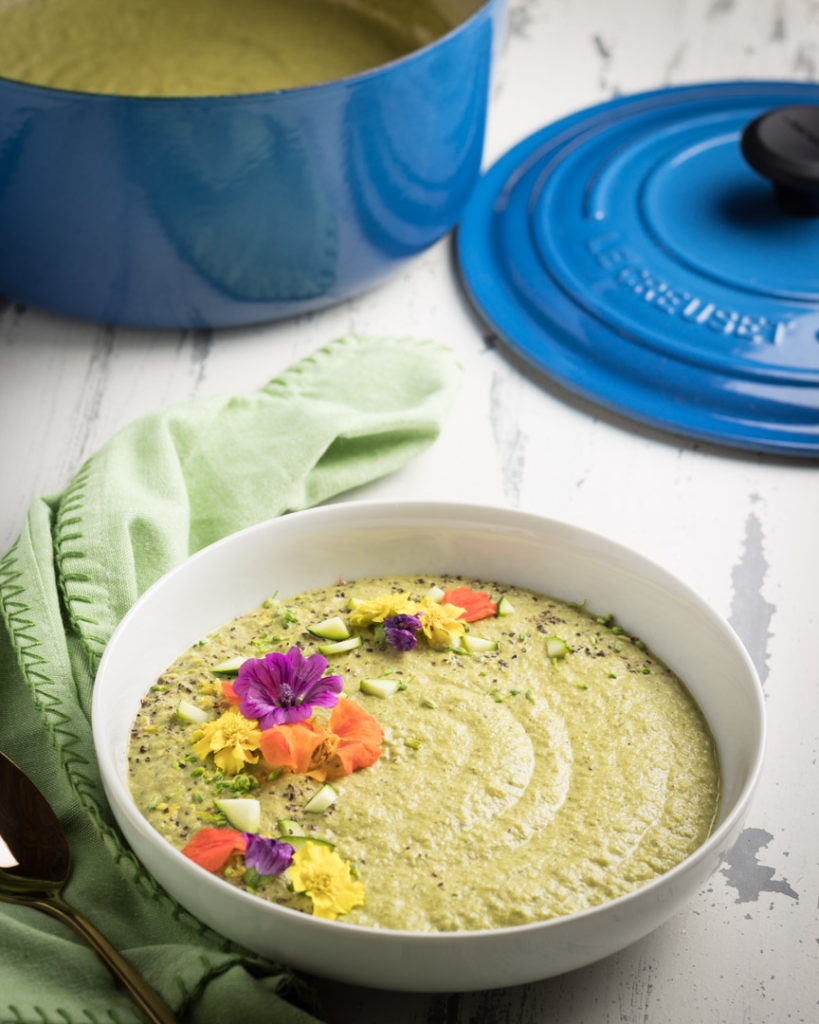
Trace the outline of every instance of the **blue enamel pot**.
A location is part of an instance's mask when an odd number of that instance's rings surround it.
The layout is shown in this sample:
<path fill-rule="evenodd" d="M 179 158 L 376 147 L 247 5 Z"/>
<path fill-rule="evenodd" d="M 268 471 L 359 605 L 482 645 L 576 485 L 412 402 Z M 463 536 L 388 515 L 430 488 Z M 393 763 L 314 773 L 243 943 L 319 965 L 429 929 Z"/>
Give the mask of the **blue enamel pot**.
<path fill-rule="evenodd" d="M 54 313 L 92 321 L 152 328 L 224 327 L 273 320 L 324 307 L 371 288 L 448 232 L 458 220 L 480 172 L 493 46 L 498 37 L 506 0 L 449 0 L 462 18 L 448 34 L 399 60 L 363 73 L 310 87 L 252 95 L 205 98 L 136 98 L 71 92 L 0 80 L 0 296 Z"/>

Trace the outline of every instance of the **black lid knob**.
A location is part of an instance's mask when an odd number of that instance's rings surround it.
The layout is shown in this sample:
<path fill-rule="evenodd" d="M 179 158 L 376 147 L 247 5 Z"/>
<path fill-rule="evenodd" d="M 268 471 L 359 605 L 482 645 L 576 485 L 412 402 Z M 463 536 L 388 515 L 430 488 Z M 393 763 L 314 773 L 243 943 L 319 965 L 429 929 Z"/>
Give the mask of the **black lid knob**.
<path fill-rule="evenodd" d="M 741 141 L 741 150 L 748 163 L 759 173 L 772 181 L 777 200 L 788 213 L 798 216 L 819 216 L 819 105 L 793 105 L 772 110 L 758 117 L 745 127 Z"/>

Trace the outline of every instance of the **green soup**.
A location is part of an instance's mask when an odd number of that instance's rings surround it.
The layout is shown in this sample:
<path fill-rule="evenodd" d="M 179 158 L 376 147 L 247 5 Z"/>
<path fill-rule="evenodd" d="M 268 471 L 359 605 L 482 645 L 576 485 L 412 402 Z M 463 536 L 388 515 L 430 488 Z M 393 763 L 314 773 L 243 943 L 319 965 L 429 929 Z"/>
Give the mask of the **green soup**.
<path fill-rule="evenodd" d="M 708 837 L 719 805 L 720 775 L 714 740 L 697 703 L 672 671 L 609 616 L 598 616 L 545 595 L 495 583 L 438 576 L 357 580 L 271 601 L 217 630 L 175 661 L 145 697 L 132 732 L 129 756 L 131 792 L 147 819 L 170 843 L 182 849 L 201 829 L 227 826 L 222 811 L 253 811 L 258 817 L 250 831 L 336 852 L 365 893 L 343 919 L 361 925 L 425 931 L 470 930 L 518 925 L 580 911 L 637 889 L 690 855 Z M 341 704 L 354 704 L 376 720 L 384 733 L 378 760 L 333 781 L 330 801 L 314 806 L 324 784 L 308 774 L 274 769 L 262 757 L 228 769 L 203 748 L 199 730 L 217 730 L 226 707 L 224 686 L 245 658 L 262 658 L 265 651 L 286 652 L 295 645 L 307 656 L 326 650 L 327 671 L 342 677 Z M 356 625 L 362 604 L 385 594 L 411 600 L 461 586 L 492 595 L 492 613 L 464 625 L 461 637 L 420 637 L 412 649 L 397 649 L 378 627 Z M 251 890 L 264 898 L 310 914 L 311 900 L 293 889 L 293 869 L 274 877 L 254 878 Z M 238 860 L 221 873 L 230 883 L 248 888 L 247 869 Z M 430 619 L 434 610 L 424 604 L 420 619 Z M 324 721 L 329 709 L 320 706 L 314 716 Z"/>
<path fill-rule="evenodd" d="M 242 94 L 305 86 L 361 72 L 397 59 L 451 30 L 454 21 L 429 0 L 175 0 L 0 0 L 0 75 L 33 84 L 80 91 L 120 95 L 187 96 Z"/>

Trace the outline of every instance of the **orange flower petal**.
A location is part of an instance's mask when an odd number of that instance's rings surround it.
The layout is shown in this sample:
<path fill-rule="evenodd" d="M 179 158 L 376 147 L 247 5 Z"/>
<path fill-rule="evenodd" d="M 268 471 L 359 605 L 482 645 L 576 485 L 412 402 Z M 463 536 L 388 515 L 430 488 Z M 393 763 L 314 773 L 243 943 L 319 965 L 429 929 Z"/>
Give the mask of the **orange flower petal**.
<path fill-rule="evenodd" d="M 374 763 L 380 755 L 380 746 L 383 739 L 383 731 L 377 721 L 352 700 L 342 699 L 331 712 L 328 729 L 311 721 L 284 724 L 261 732 L 260 748 L 266 761 L 272 768 L 282 768 L 294 774 L 304 774 L 321 781 L 337 778 Z"/>
<path fill-rule="evenodd" d="M 295 774 L 306 774 L 317 766 L 311 764 L 316 749 L 326 740 L 328 731 L 310 721 L 287 723 L 263 731 L 261 735 L 260 748 L 267 763 L 274 768 L 283 768 Z"/>
<path fill-rule="evenodd" d="M 233 681 L 223 680 L 221 684 L 222 691 L 224 696 L 230 705 L 239 706 L 241 701 L 241 697 L 235 693 L 233 686 Z"/>
<path fill-rule="evenodd" d="M 222 869 L 228 862 L 234 853 L 246 851 L 246 839 L 242 833 L 231 829 L 219 828 L 203 828 L 197 832 L 181 852 L 187 857 L 210 872 L 216 872 Z"/>
<path fill-rule="evenodd" d="M 327 766 L 327 778 L 335 778 L 373 764 L 380 756 L 383 737 L 383 730 L 376 720 L 352 700 L 347 699 L 338 701 L 330 716 L 330 728 L 339 738 L 339 742 Z"/>
<path fill-rule="evenodd" d="M 496 615 L 497 609 L 496 604 L 490 601 L 487 593 L 482 591 L 471 591 L 467 586 L 446 591 L 442 599 L 441 604 L 452 604 L 464 609 L 464 613 L 459 617 L 464 621 L 470 622 Z"/>

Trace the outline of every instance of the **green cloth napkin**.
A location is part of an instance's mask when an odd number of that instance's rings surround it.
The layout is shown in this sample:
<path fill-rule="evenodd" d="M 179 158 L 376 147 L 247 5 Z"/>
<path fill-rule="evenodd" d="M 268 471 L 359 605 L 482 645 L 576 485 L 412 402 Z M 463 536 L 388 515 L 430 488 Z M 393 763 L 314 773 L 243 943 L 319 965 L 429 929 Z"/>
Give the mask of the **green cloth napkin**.
<path fill-rule="evenodd" d="M 33 501 L 20 537 L 0 562 L 0 747 L 26 771 L 53 806 L 67 832 L 74 862 L 65 897 L 88 917 L 165 998 L 183 1021 L 220 1024 L 231 1019 L 302 1024 L 321 1012 L 310 989 L 285 968 L 235 947 L 192 918 L 144 871 L 121 839 L 103 794 L 92 743 L 90 713 L 94 674 L 106 643 L 123 614 L 152 582 L 193 552 L 227 534 L 261 520 L 310 506 L 398 468 L 433 442 L 454 397 L 460 370 L 449 351 L 431 342 L 345 336 L 303 360 L 252 395 L 196 399 L 139 420 L 124 428 L 82 467 L 63 494 Z M 139 1012 L 92 952 L 69 928 L 36 909 L 0 904 L 0 1021 L 58 1024 L 135 1021 Z"/>

